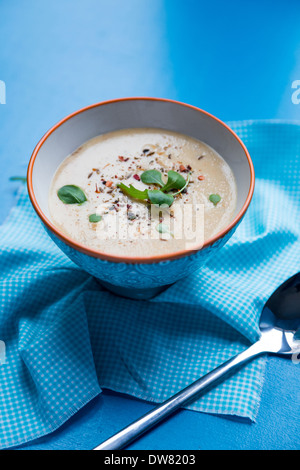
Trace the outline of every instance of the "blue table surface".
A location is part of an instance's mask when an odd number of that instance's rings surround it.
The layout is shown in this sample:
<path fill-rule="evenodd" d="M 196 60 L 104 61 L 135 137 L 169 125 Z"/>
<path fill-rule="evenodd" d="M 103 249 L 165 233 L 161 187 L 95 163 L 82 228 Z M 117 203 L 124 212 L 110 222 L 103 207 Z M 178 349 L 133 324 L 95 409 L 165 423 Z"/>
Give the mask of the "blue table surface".
<path fill-rule="evenodd" d="M 9 182 L 11 175 L 24 175 L 32 150 L 42 135 L 57 121 L 74 110 L 98 101 L 127 96 L 154 96 L 174 99 L 198 106 L 225 120 L 258 119 L 300 119 L 300 106 L 292 103 L 292 82 L 300 78 L 300 0 L 223 1 L 181 0 L 34 0 L 0 1 L 0 79 L 6 83 L 6 104 L 0 104 L 1 171 L 0 176 L 0 220 L 1 224 L 16 201 L 17 183 Z M 300 368 L 287 359 L 271 357 L 268 362 L 257 423 L 252 423 L 183 410 L 130 446 L 129 449 L 173 450 L 220 449 L 299 449 L 300 417 L 298 395 Z M 150 404 L 106 390 L 55 432 L 20 448 L 25 449 L 89 449 L 151 408 Z"/>

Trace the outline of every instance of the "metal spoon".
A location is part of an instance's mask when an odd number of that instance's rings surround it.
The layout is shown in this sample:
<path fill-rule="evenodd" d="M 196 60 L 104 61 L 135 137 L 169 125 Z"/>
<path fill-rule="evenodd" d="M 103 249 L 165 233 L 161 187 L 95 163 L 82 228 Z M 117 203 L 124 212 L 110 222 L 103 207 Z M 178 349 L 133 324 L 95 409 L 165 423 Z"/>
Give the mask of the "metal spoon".
<path fill-rule="evenodd" d="M 125 428 L 97 446 L 94 450 L 114 450 L 123 448 L 155 425 L 198 396 L 202 392 L 206 390 L 229 374 L 231 372 L 257 356 L 268 353 L 280 355 L 291 355 L 300 353 L 300 344 L 295 337 L 295 334 L 300 325 L 300 272 L 282 284 L 272 295 L 266 303 L 263 309 L 260 319 L 260 328 L 261 334 L 260 339 L 246 350 L 234 357 L 185 388 Z"/>

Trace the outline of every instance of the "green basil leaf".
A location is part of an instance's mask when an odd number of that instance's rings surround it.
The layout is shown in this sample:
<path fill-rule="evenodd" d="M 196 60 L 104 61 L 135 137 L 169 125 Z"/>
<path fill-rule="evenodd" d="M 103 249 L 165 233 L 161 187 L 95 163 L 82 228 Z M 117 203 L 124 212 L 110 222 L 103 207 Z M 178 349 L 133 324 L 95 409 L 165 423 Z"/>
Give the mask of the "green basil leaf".
<path fill-rule="evenodd" d="M 162 234 L 165 233 L 169 233 L 173 238 L 174 236 L 174 234 L 169 230 L 168 226 L 162 223 L 160 223 L 155 227 L 158 232 Z"/>
<path fill-rule="evenodd" d="M 152 169 L 154 170 L 148 170 L 142 173 L 141 175 L 141 179 L 143 183 L 148 184 L 157 184 L 162 187 L 164 184 L 162 179 L 162 175 L 158 170 Z"/>
<path fill-rule="evenodd" d="M 152 204 L 162 205 L 165 204 L 169 206 L 171 206 L 174 201 L 174 199 L 172 195 L 166 194 L 159 190 L 148 190 L 148 195 L 149 199 Z"/>
<path fill-rule="evenodd" d="M 89 217 L 89 222 L 94 223 L 98 223 L 102 219 L 101 215 L 99 215 L 95 213 L 93 215 L 92 213 Z"/>
<path fill-rule="evenodd" d="M 168 171 L 168 179 L 166 184 L 162 187 L 162 191 L 168 191 L 172 189 L 181 189 L 186 185 L 186 181 L 181 174 L 178 173 L 172 170 Z"/>
<path fill-rule="evenodd" d="M 125 194 L 133 198 L 143 200 L 148 199 L 148 190 L 141 191 L 137 189 L 133 186 L 131 185 L 128 187 L 122 183 L 121 183 L 117 185 L 122 191 Z"/>
<path fill-rule="evenodd" d="M 169 229 L 168 228 L 165 224 L 161 223 L 159 224 L 155 227 L 158 232 L 161 233 L 169 233 Z"/>
<path fill-rule="evenodd" d="M 18 176 L 13 176 L 9 178 L 11 182 L 12 181 L 19 181 L 25 183 L 26 183 L 27 179 L 26 177 Z"/>
<path fill-rule="evenodd" d="M 175 196 L 181 193 L 188 185 L 190 180 L 191 174 L 190 172 L 189 174 L 186 181 L 185 180 L 185 185 L 178 191 L 175 193 L 173 193 L 173 196 Z"/>
<path fill-rule="evenodd" d="M 73 185 L 65 185 L 58 190 L 57 194 L 59 198 L 63 203 L 68 204 L 81 204 L 88 200 L 87 199 L 85 195 L 85 194 L 82 189 L 77 186 Z"/>
<path fill-rule="evenodd" d="M 221 197 L 217 194 L 212 194 L 209 196 L 209 200 L 216 206 L 221 200 Z"/>

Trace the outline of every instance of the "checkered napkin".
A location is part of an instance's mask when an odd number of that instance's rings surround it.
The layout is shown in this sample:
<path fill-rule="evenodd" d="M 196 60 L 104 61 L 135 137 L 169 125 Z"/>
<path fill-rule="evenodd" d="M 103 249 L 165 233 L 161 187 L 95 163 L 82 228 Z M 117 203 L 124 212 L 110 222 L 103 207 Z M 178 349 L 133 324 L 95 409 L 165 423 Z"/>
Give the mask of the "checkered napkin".
<path fill-rule="evenodd" d="M 300 218 L 299 170 L 300 166 L 300 125 L 284 122 L 253 122 L 231 123 L 231 127 L 240 135 L 252 155 L 257 177 L 255 195 L 245 218 L 227 245 L 196 273 L 179 282 L 151 301 L 135 301 L 117 297 L 101 288 L 95 280 L 75 265 L 58 249 L 45 232 L 31 206 L 25 188 L 21 190 L 18 202 L 0 231 L 0 377 L 0 447 L 8 448 L 47 434 L 56 429 L 105 387 L 153 402 L 160 402 L 244 349 L 258 338 L 258 320 L 264 303 L 275 288 L 288 277 L 299 270 L 300 262 L 299 224 Z M 189 406 L 192 410 L 256 419 L 263 381 L 265 358 L 260 358 L 249 364 L 236 374 Z"/>

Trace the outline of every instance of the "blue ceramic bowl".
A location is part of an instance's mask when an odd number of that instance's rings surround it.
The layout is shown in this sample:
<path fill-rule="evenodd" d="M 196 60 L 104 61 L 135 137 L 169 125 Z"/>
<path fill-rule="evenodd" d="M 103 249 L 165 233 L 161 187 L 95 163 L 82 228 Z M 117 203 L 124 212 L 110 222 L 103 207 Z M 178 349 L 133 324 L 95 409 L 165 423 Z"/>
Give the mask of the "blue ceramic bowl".
<path fill-rule="evenodd" d="M 51 128 L 40 141 L 34 150 L 28 168 L 28 189 L 31 202 L 50 236 L 60 248 L 74 262 L 96 278 L 105 286 L 116 294 L 137 299 L 151 298 L 166 287 L 197 270 L 216 252 L 222 247 L 231 236 L 244 215 L 250 203 L 254 188 L 254 171 L 252 162 L 246 147 L 232 130 L 218 119 L 204 111 L 189 105 L 169 100 L 152 98 L 126 98 L 91 105 L 68 116 Z M 133 258 L 110 255 L 103 252 L 91 249 L 71 239 L 53 225 L 50 218 L 48 204 L 48 195 L 51 182 L 55 172 L 63 159 L 86 141 L 100 134 L 122 129 L 144 127 L 159 128 L 182 133 L 201 140 L 216 150 L 230 166 L 235 176 L 237 187 L 237 208 L 233 219 L 225 229 L 199 247 L 179 251 L 165 255 Z"/>

